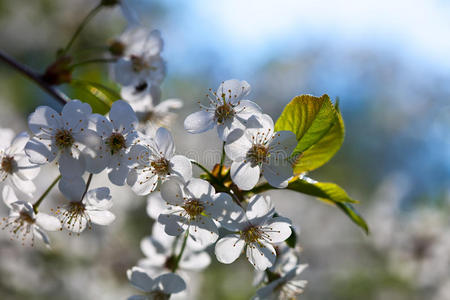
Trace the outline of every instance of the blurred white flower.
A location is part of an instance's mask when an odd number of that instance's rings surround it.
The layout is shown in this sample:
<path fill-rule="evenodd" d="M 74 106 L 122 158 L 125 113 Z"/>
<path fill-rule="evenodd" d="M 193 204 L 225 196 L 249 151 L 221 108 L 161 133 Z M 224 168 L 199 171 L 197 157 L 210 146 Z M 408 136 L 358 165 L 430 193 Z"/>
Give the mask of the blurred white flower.
<path fill-rule="evenodd" d="M 276 252 L 272 244 L 284 242 L 291 234 L 291 223 L 289 219 L 282 217 L 273 217 L 275 212 L 270 197 L 266 197 L 259 195 L 255 195 L 250 199 L 246 212 L 240 206 L 228 204 L 224 210 L 226 211 L 219 220 L 223 227 L 235 233 L 227 235 L 216 243 L 215 252 L 218 261 L 227 264 L 234 262 L 240 255 L 246 246 L 246 255 L 250 263 L 258 270 L 263 271 L 273 265 L 276 259 Z"/>
<path fill-rule="evenodd" d="M 183 187 L 178 180 L 170 179 L 163 183 L 161 187 L 161 194 L 163 199 L 168 203 L 169 207 L 166 211 L 159 216 L 158 221 L 165 226 L 165 232 L 170 235 L 177 236 L 187 230 L 192 238 L 197 241 L 202 245 L 208 245 L 214 243 L 218 237 L 218 229 L 213 219 L 217 214 L 217 204 L 227 201 L 231 198 L 228 194 L 222 193 L 216 193 L 214 187 L 205 180 L 193 178 Z"/>
<path fill-rule="evenodd" d="M 20 191 L 30 196 L 37 189 L 31 180 L 37 176 L 40 170 L 40 166 L 30 162 L 24 151 L 24 147 L 29 140 L 29 135 L 25 132 L 21 132 L 15 138 L 13 131 L 9 129 L 0 129 L 0 159 L 1 163 L 0 168 L 0 180 L 5 181 L 12 186 L 18 191 Z"/>
<path fill-rule="evenodd" d="M 135 193 L 139 195 L 146 195 L 155 190 L 158 183 L 170 177 L 175 177 L 184 182 L 188 181 L 192 176 L 192 167 L 191 163 L 187 157 L 180 155 L 175 155 L 175 147 L 172 135 L 167 129 L 162 127 L 157 130 L 154 139 L 142 138 L 141 144 L 135 144 L 132 151 L 138 155 L 136 158 L 137 165 L 130 172 L 127 182 Z"/>
<path fill-rule="evenodd" d="M 265 286 L 256 291 L 256 295 L 251 299 L 256 300 L 283 300 L 296 299 L 298 295 L 302 293 L 307 283 L 307 281 L 299 279 L 301 272 L 308 266 L 304 264 L 295 267 L 288 272 L 284 275 L 279 278 L 275 279 Z"/>
<path fill-rule="evenodd" d="M 69 178 L 81 176 L 85 170 L 85 161 L 81 151 L 83 147 L 93 139 L 98 139 L 97 134 L 93 131 L 88 129 L 88 119 L 91 113 L 91 108 L 89 104 L 76 100 L 72 100 L 63 107 L 61 115 L 48 106 L 39 106 L 29 117 L 28 123 L 33 136 L 27 143 L 25 147 L 25 151 L 32 163 L 41 164 L 45 164 L 51 162 L 57 158 L 60 171 L 63 177 Z"/>
<path fill-rule="evenodd" d="M 3 200 L 10 209 L 10 213 L 8 217 L 3 219 L 3 220 L 0 224 L 4 230 L 9 230 L 14 238 L 21 240 L 24 246 L 28 239 L 33 247 L 35 237 L 43 241 L 48 248 L 50 245 L 50 240 L 44 230 L 51 231 L 55 231 L 60 229 L 60 221 L 55 217 L 39 212 L 35 212 L 31 203 L 23 201 L 19 201 L 11 187 L 5 186 L 2 192 Z"/>
<path fill-rule="evenodd" d="M 86 185 L 83 179 L 81 177 L 72 179 L 69 181 L 62 179 L 59 183 L 59 188 L 61 192 L 69 201 L 69 203 L 55 212 L 60 219 L 60 230 L 63 226 L 69 231 L 77 233 L 78 235 L 88 227 L 90 229 L 92 223 L 105 226 L 111 224 L 115 219 L 115 215 L 109 211 L 113 204 L 112 202 L 109 188 L 103 187 L 90 190 L 86 192 Z"/>
<path fill-rule="evenodd" d="M 174 266 L 177 257 L 181 250 L 183 241 L 173 236 L 168 236 L 164 231 L 164 226 L 157 222 L 154 222 L 151 236 L 146 237 L 140 242 L 141 249 L 146 258 L 139 260 L 138 265 L 139 266 L 147 270 L 153 275 L 159 275 L 165 272 L 170 272 Z M 186 244 L 183 254 L 178 264 L 178 271 L 182 272 L 191 271 L 199 271 L 205 268 L 210 264 L 211 260 L 210 256 L 204 251 L 205 247 L 200 244 L 189 237 Z"/>
<path fill-rule="evenodd" d="M 113 103 L 110 110 L 108 118 L 98 114 L 94 114 L 90 116 L 90 125 L 91 129 L 96 131 L 100 138 L 99 140 L 92 140 L 90 145 L 84 151 L 86 162 L 86 171 L 93 173 L 98 173 L 108 167 L 108 177 L 112 183 L 120 186 L 124 184 L 129 173 L 131 165 L 135 162 L 135 154 L 131 153 L 131 148 L 138 136 L 138 134 L 135 129 L 137 125 L 137 118 L 134 111 L 129 104 L 122 100 L 118 100 Z"/>
<path fill-rule="evenodd" d="M 247 126 L 244 125 L 251 116 L 260 114 L 261 110 L 257 104 L 251 101 L 242 99 L 250 93 L 250 85 L 245 81 L 240 81 L 235 79 L 231 79 L 224 82 L 220 85 L 216 92 L 210 92 L 207 96 L 209 100 L 209 105 L 205 106 L 201 105 L 202 110 L 191 114 L 185 119 L 184 124 L 185 129 L 191 133 L 201 133 L 209 130 L 217 126 L 218 135 L 221 140 L 226 141 L 229 133 L 238 128 L 243 129 Z"/>
<path fill-rule="evenodd" d="M 253 188 L 259 180 L 261 173 L 269 183 L 271 185 L 278 188 L 283 188 L 287 186 L 289 180 L 293 175 L 293 169 L 289 158 L 295 148 L 297 143 L 295 134 L 289 131 L 284 131 L 274 132 L 274 126 L 273 121 L 268 115 L 264 115 L 257 121 L 261 124 L 261 128 L 249 128 L 244 131 L 240 130 L 235 130 L 228 136 L 225 151 L 228 157 L 233 161 L 230 172 L 232 180 L 240 189 L 249 190 Z"/>
<path fill-rule="evenodd" d="M 135 287 L 146 294 L 142 295 L 137 295 L 129 297 L 128 300 L 144 300 L 169 299 L 171 294 L 176 294 L 186 289 L 186 285 L 183 279 L 179 275 L 172 273 L 168 273 L 158 276 L 153 279 L 149 273 L 145 270 L 138 267 L 134 267 L 127 271 L 127 276 L 131 284 Z"/>

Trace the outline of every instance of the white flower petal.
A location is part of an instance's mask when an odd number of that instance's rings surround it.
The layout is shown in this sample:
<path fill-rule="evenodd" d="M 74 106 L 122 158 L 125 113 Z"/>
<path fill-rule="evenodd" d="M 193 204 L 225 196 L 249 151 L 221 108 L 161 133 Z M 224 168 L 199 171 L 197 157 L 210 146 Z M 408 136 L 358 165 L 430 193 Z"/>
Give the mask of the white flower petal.
<path fill-rule="evenodd" d="M 155 106 L 155 111 L 162 112 L 167 112 L 171 109 L 178 109 L 182 107 L 183 107 L 183 101 L 179 99 L 173 98 L 169 99 L 167 99 Z"/>
<path fill-rule="evenodd" d="M 108 176 L 109 180 L 114 184 L 119 186 L 123 186 L 125 183 L 128 176 L 130 170 L 128 166 L 123 164 L 117 165 L 119 164 L 114 164 L 114 167 L 109 171 Z"/>
<path fill-rule="evenodd" d="M 291 227 L 291 223 L 289 219 L 282 217 L 276 217 L 271 219 L 267 222 L 267 223 L 263 228 L 264 231 L 268 236 L 270 243 L 280 243 L 286 240 L 290 236 L 292 232 Z"/>
<path fill-rule="evenodd" d="M 246 255 L 250 263 L 259 271 L 263 271 L 272 266 L 276 259 L 276 254 L 275 250 L 272 245 L 268 243 L 263 241 L 259 241 L 259 243 L 254 243 L 247 245 Z"/>
<path fill-rule="evenodd" d="M 81 198 L 85 190 L 86 186 L 86 185 L 82 177 L 79 177 L 67 179 L 63 177 L 62 177 L 59 182 L 58 186 L 60 191 L 68 200 L 72 202 L 76 202 L 81 201 Z"/>
<path fill-rule="evenodd" d="M 210 265 L 211 261 L 211 257 L 205 252 L 201 252 L 197 253 L 190 253 L 183 255 L 182 259 L 180 260 L 179 265 L 180 269 L 191 271 L 199 271 L 204 269 Z"/>
<path fill-rule="evenodd" d="M 113 198 L 111 197 L 109 188 L 105 187 L 102 187 L 94 189 L 88 191 L 85 198 L 86 200 L 86 205 L 95 209 L 102 210 L 106 210 L 111 208 L 113 204 L 111 200 Z"/>
<path fill-rule="evenodd" d="M 56 149 L 52 149 L 49 145 L 42 143 L 37 140 L 33 138 L 26 144 L 25 148 L 25 152 L 29 158 L 32 163 L 41 164 L 45 164 L 53 161 L 55 158 L 57 154 Z"/>
<path fill-rule="evenodd" d="M 33 113 L 31 113 L 28 119 L 28 124 L 30 129 L 33 134 L 40 134 L 42 129 L 46 131 L 46 132 L 54 130 L 58 128 L 61 128 L 63 123 L 60 114 L 51 108 L 47 106 L 38 106 Z"/>
<path fill-rule="evenodd" d="M 115 130 L 120 132 L 124 131 L 127 132 L 133 129 L 137 126 L 137 118 L 135 113 L 131 107 L 128 103 L 122 100 L 118 100 L 112 104 L 111 109 L 109 113 L 109 117 L 112 123 Z"/>
<path fill-rule="evenodd" d="M 13 184 L 17 189 L 18 190 L 26 194 L 31 195 L 36 191 L 36 188 L 35 184 L 31 181 L 27 180 L 23 180 L 20 178 L 15 174 L 14 174 L 11 176 L 10 177 Z"/>
<path fill-rule="evenodd" d="M 167 234 L 173 236 L 177 236 L 181 234 L 185 230 L 187 221 L 186 219 L 176 214 L 172 214 L 162 213 L 158 218 L 158 222 L 164 225 L 164 229 L 166 233 Z"/>
<path fill-rule="evenodd" d="M 235 203 L 230 195 L 226 193 L 217 193 L 214 197 L 213 205 L 208 210 L 213 218 L 220 222 L 223 227 L 231 231 L 236 231 L 243 230 L 248 224 L 245 212 L 239 205 Z"/>
<path fill-rule="evenodd" d="M 262 169 L 262 173 L 264 177 L 268 182 L 272 186 L 278 188 L 286 188 L 290 179 L 293 175 L 293 169 L 289 162 L 286 161 L 282 162 L 277 162 L 270 164 L 263 164 Z"/>
<path fill-rule="evenodd" d="M 260 224 L 266 220 L 272 217 L 275 211 L 273 204 L 269 196 L 263 196 L 258 194 L 251 197 L 246 211 L 246 215 L 250 222 L 254 225 Z"/>
<path fill-rule="evenodd" d="M 114 128 L 113 127 L 112 123 L 107 118 L 102 115 L 98 114 L 91 114 L 89 118 L 90 123 L 92 124 L 94 128 L 91 128 L 94 130 L 101 136 L 104 138 L 110 136 L 112 133 Z"/>
<path fill-rule="evenodd" d="M 29 140 L 29 136 L 27 132 L 21 132 L 12 140 L 9 152 L 11 154 L 19 153 L 23 151 L 26 144 Z"/>
<path fill-rule="evenodd" d="M 90 105 L 82 102 L 78 100 L 72 100 L 65 104 L 61 112 L 62 116 L 62 120 L 65 129 L 71 129 L 75 132 L 83 131 L 83 130 L 88 128 L 88 118 L 92 111 Z"/>
<path fill-rule="evenodd" d="M 34 231 L 34 236 L 35 236 L 39 239 L 43 241 L 48 248 L 50 245 L 50 240 L 47 234 L 37 226 L 33 226 L 32 230 Z"/>
<path fill-rule="evenodd" d="M 252 143 L 244 133 L 244 131 L 240 129 L 236 129 L 228 135 L 225 147 L 226 154 L 232 161 L 237 162 L 243 162 L 247 155 L 248 150 L 252 147 Z"/>
<path fill-rule="evenodd" d="M 31 180 L 35 178 L 36 178 L 40 171 L 40 166 L 31 162 L 27 156 L 23 156 L 16 160 L 17 166 L 17 170 L 16 174 L 23 180 Z"/>
<path fill-rule="evenodd" d="M 71 155 L 68 151 L 63 151 L 60 155 L 58 160 L 60 173 L 63 177 L 70 178 L 78 177 L 82 176 L 85 171 L 85 163 L 84 156 L 77 155 L 79 156 L 75 158 L 75 155 Z"/>
<path fill-rule="evenodd" d="M 148 216 L 152 218 L 153 219 L 157 220 L 159 215 L 166 210 L 167 210 L 168 206 L 167 203 L 163 199 L 160 192 L 154 192 L 149 195 L 147 199 L 147 205 L 146 209 Z"/>
<path fill-rule="evenodd" d="M 219 262 L 226 264 L 230 264 L 236 260 L 240 255 L 245 245 L 245 241 L 241 239 L 239 235 L 235 234 L 230 234 L 221 239 L 216 243 L 215 250 L 215 254 Z"/>
<path fill-rule="evenodd" d="M 244 80 L 241 81 L 236 79 L 230 79 L 220 84 L 219 88 L 217 90 L 217 94 L 219 97 L 223 94 L 225 94 L 226 100 L 230 99 L 232 103 L 236 102 L 246 96 L 250 93 L 251 89 L 250 85 Z"/>
<path fill-rule="evenodd" d="M 196 220 L 190 222 L 189 233 L 193 238 L 203 246 L 213 244 L 218 238 L 218 230 L 216 225 L 212 219 L 208 217 L 202 216 L 197 216 Z"/>
<path fill-rule="evenodd" d="M 183 197 L 183 193 L 179 182 L 174 179 L 169 179 L 162 184 L 160 189 L 162 198 L 168 203 L 172 205 L 180 205 L 184 203 Z"/>
<path fill-rule="evenodd" d="M 252 116 L 254 115 L 261 114 L 261 109 L 255 102 L 247 100 L 241 100 L 239 104 L 235 107 L 235 111 L 237 111 L 239 117 L 244 119 L 246 120 Z"/>
<path fill-rule="evenodd" d="M 171 134 L 166 128 L 162 127 L 160 127 L 156 132 L 155 138 L 154 139 L 156 144 L 159 151 L 164 157 L 168 159 L 172 158 L 173 155 L 175 151 L 175 147 L 172 135 Z"/>
<path fill-rule="evenodd" d="M 114 214 L 107 210 L 87 210 L 87 214 L 88 214 L 92 223 L 105 226 L 111 224 L 115 219 L 116 218 Z"/>
<path fill-rule="evenodd" d="M 11 209 L 11 204 L 15 202 L 19 201 L 12 187 L 5 185 L 2 191 L 2 195 L 3 201 L 9 209 L 10 207 Z"/>
<path fill-rule="evenodd" d="M 227 141 L 229 134 L 238 129 L 243 130 L 245 129 L 245 127 L 237 118 L 233 118 L 231 119 L 226 121 L 222 124 L 218 124 L 217 127 L 218 137 L 223 141 Z"/>
<path fill-rule="evenodd" d="M 186 182 L 192 178 L 192 165 L 190 161 L 187 157 L 180 155 L 174 155 L 170 161 L 171 166 L 170 170 L 170 174 L 173 174 L 180 178 L 185 182 Z"/>
<path fill-rule="evenodd" d="M 133 169 L 132 169 L 129 174 L 127 178 L 127 184 L 131 186 L 132 190 L 138 195 L 147 195 L 156 189 L 158 181 L 158 176 L 150 172 L 139 172 Z"/>
<path fill-rule="evenodd" d="M 192 178 L 186 185 L 185 188 L 188 192 L 193 198 L 200 199 L 204 196 L 212 197 L 215 193 L 215 190 L 213 186 L 208 182 L 205 180 L 196 178 Z"/>
<path fill-rule="evenodd" d="M 184 122 L 184 127 L 186 131 L 193 134 L 200 133 L 207 131 L 213 128 L 215 124 L 214 121 L 214 113 L 212 112 L 207 112 L 202 110 L 197 112 L 193 113 L 186 117 L 185 121 Z"/>
<path fill-rule="evenodd" d="M 15 136 L 15 132 L 12 129 L 8 128 L 0 128 L 0 149 L 4 149 L 3 150 L 9 147 L 10 147 L 12 141 Z"/>
<path fill-rule="evenodd" d="M 56 231 L 60 229 L 61 227 L 61 223 L 59 219 L 53 216 L 43 213 L 37 213 L 36 218 L 36 224 L 41 227 L 47 231 Z"/>
<path fill-rule="evenodd" d="M 282 159 L 289 158 L 297 145 L 297 141 L 296 136 L 293 132 L 289 131 L 279 131 L 274 134 L 274 138 L 272 140 L 269 144 L 269 146 L 277 152 L 276 156 L 278 159 Z"/>
<path fill-rule="evenodd" d="M 153 287 L 154 282 L 153 280 L 148 273 L 148 272 L 141 268 L 136 266 L 131 269 L 127 270 L 127 276 L 131 284 L 137 288 L 144 292 L 151 292 Z"/>
<path fill-rule="evenodd" d="M 259 180 L 260 172 L 260 168 L 258 165 L 252 166 L 251 162 L 233 162 L 231 166 L 230 172 L 232 180 L 240 189 L 245 190 L 250 190 L 256 185 Z"/>
<path fill-rule="evenodd" d="M 186 289 L 186 285 L 184 281 L 179 275 L 172 273 L 168 273 L 159 276 L 155 278 L 154 283 L 154 285 L 155 289 L 159 290 L 166 294 L 175 294 L 181 292 Z"/>

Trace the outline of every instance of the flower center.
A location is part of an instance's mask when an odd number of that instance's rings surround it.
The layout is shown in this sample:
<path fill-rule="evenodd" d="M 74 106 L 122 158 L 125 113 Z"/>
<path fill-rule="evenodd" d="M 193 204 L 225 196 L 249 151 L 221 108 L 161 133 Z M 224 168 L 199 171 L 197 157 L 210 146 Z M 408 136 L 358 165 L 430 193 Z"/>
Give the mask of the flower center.
<path fill-rule="evenodd" d="M 215 113 L 215 118 L 217 123 L 220 124 L 224 123 L 227 120 L 233 117 L 234 116 L 234 112 L 233 108 L 230 104 L 224 103 L 224 104 L 216 108 Z"/>
<path fill-rule="evenodd" d="M 123 43 L 117 40 L 114 40 L 109 46 L 109 51 L 115 56 L 121 56 L 124 54 L 126 47 L 127 46 Z"/>
<path fill-rule="evenodd" d="M 71 202 L 65 207 L 63 211 L 59 210 L 59 207 L 54 214 L 59 215 L 61 224 L 62 225 L 60 229 L 61 231 L 63 225 L 66 225 L 66 228 L 71 231 L 77 231 L 79 236 L 84 226 L 84 222 L 86 221 L 89 229 L 91 229 L 91 223 L 89 215 L 86 212 L 86 206 L 80 201 L 78 202 Z M 72 235 L 70 231 L 68 235 Z"/>
<path fill-rule="evenodd" d="M 166 260 L 164 264 L 164 267 L 169 270 L 172 270 L 175 265 L 176 261 L 176 257 L 174 255 L 170 255 L 172 256 L 169 256 Z"/>
<path fill-rule="evenodd" d="M 60 149 L 63 149 L 71 147 L 74 143 L 75 141 L 70 131 L 69 131 L 65 129 L 61 129 L 57 131 L 54 137 L 56 146 Z"/>
<path fill-rule="evenodd" d="M 267 147 L 261 144 L 254 144 L 250 149 L 247 154 L 247 155 L 251 162 L 257 164 L 265 162 L 268 156 L 269 152 Z"/>
<path fill-rule="evenodd" d="M 158 159 L 151 162 L 150 164 L 151 166 L 154 170 L 157 175 L 162 176 L 168 175 L 170 167 L 169 162 L 166 158 L 162 157 Z"/>
<path fill-rule="evenodd" d="M 35 219 L 34 219 L 28 214 L 24 212 L 20 212 L 18 216 L 11 218 L 3 218 L 0 224 L 4 224 L 1 230 L 7 230 L 11 233 L 11 237 L 22 241 L 22 245 L 25 245 L 26 241 L 30 239 L 30 245 L 33 246 L 34 244 L 34 232 L 31 226 L 35 223 Z"/>
<path fill-rule="evenodd" d="M 133 71 L 137 73 L 138 73 L 144 70 L 145 69 L 149 68 L 149 66 L 140 56 L 132 55 L 131 57 L 132 67 Z"/>
<path fill-rule="evenodd" d="M 150 293 L 152 297 L 151 299 L 158 300 L 166 300 L 170 299 L 170 296 L 166 294 L 161 291 L 153 291 Z"/>
<path fill-rule="evenodd" d="M 193 199 L 188 201 L 182 206 L 183 208 L 190 217 L 191 219 L 195 219 L 198 216 L 202 214 L 204 210 L 204 206 L 203 205 L 200 201 L 196 199 Z"/>
<path fill-rule="evenodd" d="M 126 141 L 123 135 L 120 133 L 114 132 L 116 133 L 112 133 L 110 137 L 106 140 L 106 143 L 109 147 L 111 151 L 111 154 L 114 154 L 125 148 L 126 148 Z"/>
<path fill-rule="evenodd" d="M 252 226 L 248 228 L 241 233 L 241 237 L 244 239 L 247 244 L 258 242 L 261 238 L 262 236 L 262 232 L 259 227 L 253 226 Z"/>
<path fill-rule="evenodd" d="M 1 169 L 5 172 L 11 174 L 12 174 L 16 166 L 16 161 L 15 163 L 14 157 L 10 156 L 5 156 L 2 158 L 1 165 Z"/>

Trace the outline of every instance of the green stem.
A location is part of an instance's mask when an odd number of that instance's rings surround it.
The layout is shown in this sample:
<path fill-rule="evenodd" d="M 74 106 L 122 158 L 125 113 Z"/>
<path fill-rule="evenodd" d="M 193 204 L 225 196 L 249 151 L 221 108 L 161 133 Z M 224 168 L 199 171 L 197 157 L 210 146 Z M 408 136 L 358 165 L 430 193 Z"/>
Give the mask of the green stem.
<path fill-rule="evenodd" d="M 224 148 L 225 146 L 225 142 L 223 142 L 222 151 L 221 159 L 220 164 L 219 173 L 219 177 L 222 177 L 222 172 L 224 164 L 225 158 L 226 157 Z"/>
<path fill-rule="evenodd" d="M 91 59 L 73 64 L 70 68 L 72 70 L 80 66 L 91 64 L 100 63 L 113 63 L 117 62 L 117 58 L 97 58 L 95 59 Z"/>
<path fill-rule="evenodd" d="M 67 96 L 44 81 L 36 72 L 32 70 L 28 67 L 18 62 L 13 58 L 0 50 L 0 60 L 4 62 L 14 69 L 21 73 L 23 75 L 36 83 L 37 85 L 63 105 L 64 105 L 71 100 Z"/>
<path fill-rule="evenodd" d="M 85 189 L 81 197 L 80 201 L 82 201 L 84 198 L 86 194 L 87 193 L 92 180 L 93 175 L 94 174 L 90 173 L 87 181 Z"/>
<path fill-rule="evenodd" d="M 58 56 L 64 56 L 70 49 L 72 45 L 83 29 L 92 18 L 101 10 L 102 6 L 103 5 L 99 4 L 91 10 L 78 27 L 70 40 L 66 46 L 61 52 Z"/>
<path fill-rule="evenodd" d="M 61 175 L 59 175 L 50 185 L 41 196 L 35 203 L 33 206 L 33 209 L 36 214 L 38 212 L 38 208 L 44 199 L 49 193 L 56 184 L 61 178 Z"/>
<path fill-rule="evenodd" d="M 176 258 L 174 265 L 171 271 L 175 273 L 178 268 L 178 266 L 183 254 L 186 247 L 187 241 L 189 234 L 189 227 L 186 231 L 185 236 L 183 240 L 183 243 L 180 252 Z"/>
<path fill-rule="evenodd" d="M 211 179 L 215 179 L 215 176 L 205 167 L 196 161 L 192 160 L 191 159 L 191 163 L 195 165 L 201 169 L 210 176 Z"/>
<path fill-rule="evenodd" d="M 251 190 L 246 192 L 247 194 L 249 193 L 258 194 L 275 188 L 268 183 L 266 182 L 259 185 L 258 185 Z"/>

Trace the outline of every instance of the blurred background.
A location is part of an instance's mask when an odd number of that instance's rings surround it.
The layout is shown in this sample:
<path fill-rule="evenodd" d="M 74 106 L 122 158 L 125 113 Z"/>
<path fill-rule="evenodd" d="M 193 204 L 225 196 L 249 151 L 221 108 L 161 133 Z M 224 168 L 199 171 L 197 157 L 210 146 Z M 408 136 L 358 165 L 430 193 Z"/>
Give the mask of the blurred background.
<path fill-rule="evenodd" d="M 289 100 L 298 94 L 328 95 L 334 99 L 338 96 L 346 127 L 346 137 L 343 147 L 329 163 L 309 175 L 316 180 L 336 182 L 362 204 L 357 207 L 369 224 L 372 233 L 367 236 L 336 209 L 312 198 L 285 191 L 273 191 L 271 195 L 280 214 L 290 217 L 300 231 L 299 242 L 303 249 L 302 262 L 310 264 L 303 277 L 310 282 L 300 299 L 421 299 L 450 300 L 450 38 L 450 5 L 448 1 L 431 0 L 367 1 L 262 1 L 250 0 L 204 1 L 130 0 L 126 3 L 135 10 L 144 24 L 161 31 L 165 42 L 163 55 L 168 64 L 168 75 L 163 84 L 163 98 L 181 98 L 185 103 L 172 127 L 179 153 L 203 153 L 211 149 L 220 149 L 220 143 L 214 132 L 188 137 L 182 128 L 184 117 L 198 109 L 197 101 L 203 101 L 208 88 L 216 88 L 221 81 L 232 78 L 245 79 L 253 87 L 249 99 L 256 102 L 276 120 Z M 124 299 L 135 292 L 127 282 L 125 273 L 142 255 L 139 249 L 139 240 L 150 233 L 152 221 L 145 214 L 146 199 L 134 197 L 130 189 L 112 188 L 117 222 L 106 228 L 96 227 L 76 238 L 62 233 L 51 234 L 54 245 L 52 252 L 38 246 L 32 249 L 10 240 L 8 232 L 0 231 L 0 299 Z M 57 49 L 65 45 L 82 18 L 98 3 L 93 0 L 50 0 L 16 1 L 0 0 L 0 49 L 38 71 L 43 71 L 54 60 Z M 0 127 L 10 127 L 17 131 L 26 130 L 26 116 L 40 103 L 59 108 L 56 102 L 32 83 L 4 65 L 0 63 Z M 198 281 L 194 299 L 248 299 L 256 290 L 251 284 L 253 275 L 252 267 L 243 259 L 232 265 L 219 265 L 213 256 L 213 263 L 204 273 L 191 275 Z M 104 10 L 86 27 L 74 47 L 75 58 L 99 56 L 108 42 L 124 30 L 126 23 L 118 7 Z M 77 69 L 73 77 L 113 83 L 108 79 L 108 66 L 93 65 Z M 37 181 L 42 192 L 51 181 L 53 169 L 43 170 Z M 61 197 L 56 191 L 42 207 L 46 210 L 56 206 Z M 71 97 L 83 99 L 83 93 L 66 86 L 60 86 Z M 0 214 L 8 214 L 3 204 Z"/>

